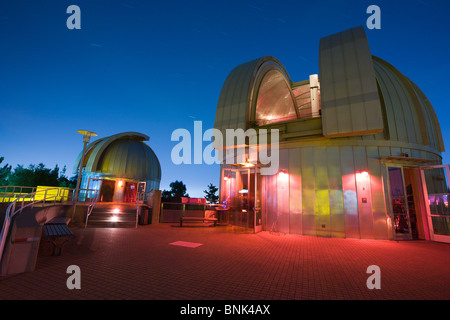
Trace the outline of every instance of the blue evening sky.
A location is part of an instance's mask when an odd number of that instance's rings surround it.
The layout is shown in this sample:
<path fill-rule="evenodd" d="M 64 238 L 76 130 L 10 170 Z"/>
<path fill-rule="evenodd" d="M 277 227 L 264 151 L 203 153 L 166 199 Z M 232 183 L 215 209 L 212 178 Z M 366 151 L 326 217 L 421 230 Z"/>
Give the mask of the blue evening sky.
<path fill-rule="evenodd" d="M 151 136 L 148 143 L 160 160 L 162 168 L 161 189 L 168 189 L 170 181 L 181 180 L 186 184 L 189 195 L 202 197 L 208 183 L 219 184 L 219 165 L 173 165 L 170 154 L 176 143 L 169 139 L 176 128 L 185 128 L 193 133 L 194 121 L 203 121 L 203 130 L 213 127 L 215 112 L 221 88 L 228 73 L 237 65 L 265 55 L 273 55 L 281 61 L 294 81 L 306 80 L 310 74 L 318 73 L 318 48 L 319 38 L 360 25 L 365 26 L 372 54 L 390 62 L 423 90 L 433 105 L 440 121 L 446 147 L 450 148 L 448 139 L 450 132 L 448 104 L 450 65 L 450 5 L 448 1 L 418 0 L 402 1 L 358 0 L 336 1 L 244 1 L 216 1 L 70 0 L 0 0 L 0 155 L 5 157 L 4 163 L 25 165 L 43 163 L 50 168 L 67 165 L 69 177 L 76 158 L 82 147 L 82 138 L 77 129 L 91 130 L 103 137 L 126 131 L 137 131 Z M 381 7 L 381 30 L 370 30 L 366 28 L 367 8 L 371 3 Z M 66 27 L 67 7 L 73 4 L 81 8 L 81 30 L 70 30 Z M 449 163 L 449 156 L 444 152 L 444 163 Z"/>

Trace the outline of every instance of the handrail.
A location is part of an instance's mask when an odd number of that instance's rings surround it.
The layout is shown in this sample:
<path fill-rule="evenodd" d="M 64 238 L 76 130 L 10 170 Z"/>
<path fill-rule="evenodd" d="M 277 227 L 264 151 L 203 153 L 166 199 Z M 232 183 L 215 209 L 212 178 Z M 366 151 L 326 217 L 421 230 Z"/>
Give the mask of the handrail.
<path fill-rule="evenodd" d="M 9 232 L 9 228 L 11 223 L 12 218 L 16 215 L 22 212 L 24 208 L 32 206 L 32 209 L 36 203 L 42 202 L 45 206 L 45 202 L 50 200 L 50 198 L 54 198 L 52 202 L 55 206 L 56 200 L 60 195 L 62 200 L 64 200 L 64 192 L 61 197 L 60 191 L 67 191 L 67 189 L 53 188 L 48 189 L 37 191 L 19 197 L 10 204 L 7 208 L 3 224 L 0 234 L 0 262 L 2 257 L 4 248 L 6 243 L 6 239 Z M 35 198 L 38 193 L 44 193 L 43 199 L 35 200 Z M 54 194 L 47 195 L 47 192 L 51 190 L 57 190 L 56 195 Z M 24 198 L 29 198 L 33 200 L 25 205 Z M 16 209 L 16 205 L 21 199 L 21 204 L 20 208 Z"/>
<path fill-rule="evenodd" d="M 99 195 L 99 190 L 95 189 L 84 189 L 88 192 L 89 191 L 94 191 L 94 197 L 90 198 L 88 199 L 90 199 L 87 212 L 85 224 L 85 227 L 86 229 L 87 225 L 89 217 L 90 216 L 98 201 Z"/>

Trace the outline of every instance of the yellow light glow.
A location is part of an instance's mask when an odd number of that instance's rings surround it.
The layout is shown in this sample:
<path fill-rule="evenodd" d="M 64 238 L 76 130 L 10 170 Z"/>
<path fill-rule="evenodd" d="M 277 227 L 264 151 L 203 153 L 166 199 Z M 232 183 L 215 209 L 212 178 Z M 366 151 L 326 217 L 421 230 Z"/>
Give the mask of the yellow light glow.
<path fill-rule="evenodd" d="M 248 162 L 240 163 L 240 165 L 242 165 L 244 167 L 252 167 L 255 165 L 251 163 L 247 161 Z"/>
<path fill-rule="evenodd" d="M 117 208 L 115 208 L 114 210 L 113 208 L 113 213 L 116 214 L 117 214 L 121 211 Z"/>
<path fill-rule="evenodd" d="M 120 180 L 118 182 L 118 187 L 122 187 L 123 186 L 123 182 L 124 181 Z"/>
<path fill-rule="evenodd" d="M 118 216 L 113 216 L 110 218 L 110 222 L 118 222 L 119 220 Z"/>

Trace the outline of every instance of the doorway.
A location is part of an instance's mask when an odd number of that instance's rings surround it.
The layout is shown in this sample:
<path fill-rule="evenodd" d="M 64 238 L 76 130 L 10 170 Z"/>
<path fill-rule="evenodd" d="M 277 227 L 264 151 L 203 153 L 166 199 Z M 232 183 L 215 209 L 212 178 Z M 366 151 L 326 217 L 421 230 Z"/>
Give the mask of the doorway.
<path fill-rule="evenodd" d="M 99 193 L 100 199 L 99 197 L 100 202 L 112 202 L 113 200 L 114 193 L 115 187 L 115 181 L 113 180 L 102 180 L 100 190 L 100 195 Z"/>
<path fill-rule="evenodd" d="M 125 184 L 123 202 L 133 203 L 137 201 L 137 183 L 130 182 L 126 182 Z"/>
<path fill-rule="evenodd" d="M 220 193 L 221 197 L 221 203 L 226 205 L 227 207 L 225 220 L 239 231 L 256 233 L 262 230 L 261 192 L 261 176 L 257 166 L 254 165 L 250 166 L 240 166 L 226 167 L 222 169 L 222 174 L 221 189 Z"/>
<path fill-rule="evenodd" d="M 390 207 L 392 214 L 392 219 L 394 236 L 394 240 L 411 240 L 412 236 L 408 204 L 403 169 L 401 166 L 390 166 L 387 168 L 388 174 L 388 186 L 390 202 Z"/>
<path fill-rule="evenodd" d="M 428 226 L 431 240 L 450 243 L 450 213 L 448 205 L 448 200 L 450 195 L 449 180 L 448 181 L 450 174 L 448 165 L 438 165 L 434 166 L 424 167 L 421 170 L 422 185 L 426 204 L 425 207 L 427 215 Z"/>
<path fill-rule="evenodd" d="M 450 243 L 450 211 L 448 207 L 448 199 L 450 195 L 449 180 L 449 165 L 439 165 L 423 167 L 415 167 L 399 165 L 387 165 L 387 188 L 392 221 L 392 225 L 394 236 L 394 240 L 414 240 L 423 239 Z"/>

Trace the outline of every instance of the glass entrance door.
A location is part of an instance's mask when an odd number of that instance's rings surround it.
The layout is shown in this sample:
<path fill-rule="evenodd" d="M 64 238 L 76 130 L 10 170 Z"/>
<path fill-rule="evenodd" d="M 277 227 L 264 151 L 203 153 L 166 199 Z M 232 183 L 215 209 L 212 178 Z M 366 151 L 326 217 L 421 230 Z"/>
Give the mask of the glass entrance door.
<path fill-rule="evenodd" d="M 408 208 L 408 203 L 407 201 L 403 171 L 402 167 L 389 166 L 388 168 L 389 192 L 391 209 L 392 215 L 392 219 L 394 235 L 394 240 L 412 240 L 411 227 Z"/>
<path fill-rule="evenodd" d="M 258 232 L 262 230 L 261 201 L 261 177 L 258 173 L 258 169 L 255 165 L 251 167 L 239 167 L 223 168 L 222 174 L 221 191 L 221 203 L 227 207 L 226 212 L 226 217 L 221 217 L 229 224 L 235 227 L 237 231 L 244 232 Z"/>
<path fill-rule="evenodd" d="M 450 243 L 450 212 L 448 206 L 448 200 L 450 193 L 448 180 L 449 176 L 449 165 L 436 165 L 438 166 L 433 166 L 421 168 L 421 174 L 427 213 L 428 223 L 431 240 Z"/>
<path fill-rule="evenodd" d="M 262 209 L 261 202 L 262 204 L 261 198 L 262 196 L 261 192 L 262 188 L 262 178 L 258 167 L 255 167 L 253 176 L 254 182 L 254 216 L 254 233 L 262 231 Z"/>

